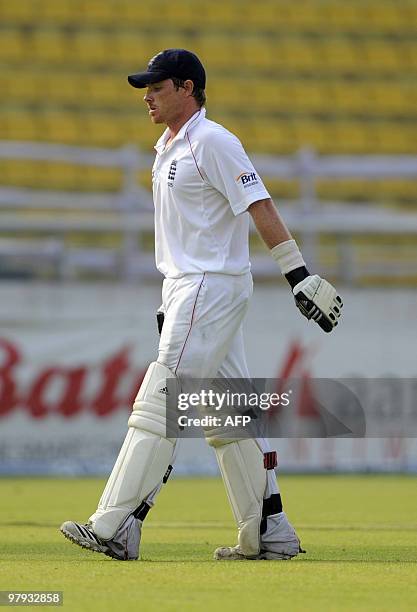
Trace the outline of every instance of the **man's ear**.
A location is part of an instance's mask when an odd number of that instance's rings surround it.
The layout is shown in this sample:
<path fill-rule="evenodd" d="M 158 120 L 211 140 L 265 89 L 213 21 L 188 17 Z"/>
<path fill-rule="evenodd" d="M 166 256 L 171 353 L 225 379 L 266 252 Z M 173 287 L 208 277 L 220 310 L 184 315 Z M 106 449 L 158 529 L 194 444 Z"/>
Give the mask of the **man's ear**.
<path fill-rule="evenodd" d="M 188 79 L 184 82 L 184 88 L 186 92 L 187 96 L 191 96 L 194 90 L 194 84 L 192 80 Z"/>

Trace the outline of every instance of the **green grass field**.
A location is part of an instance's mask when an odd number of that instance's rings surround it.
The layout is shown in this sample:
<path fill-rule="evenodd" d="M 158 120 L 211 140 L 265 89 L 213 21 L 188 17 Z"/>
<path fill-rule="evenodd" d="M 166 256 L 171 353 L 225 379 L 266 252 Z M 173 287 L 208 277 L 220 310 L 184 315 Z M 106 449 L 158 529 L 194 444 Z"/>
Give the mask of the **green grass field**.
<path fill-rule="evenodd" d="M 162 492 L 157 505 L 148 516 L 142 539 L 142 562 L 118 562 L 98 554 L 85 551 L 65 540 L 57 528 L 66 519 L 85 520 L 94 508 L 104 482 L 97 479 L 0 479 L 0 590 L 64 590 L 64 609 L 71 610 L 203 611 L 208 610 L 345 610 L 390 611 L 417 610 L 417 478 L 404 476 L 281 476 L 280 481 L 285 507 L 308 553 L 290 561 L 272 562 L 265 561 L 216 562 L 211 559 L 215 546 L 235 544 L 235 529 L 221 481 L 216 479 L 172 479 Z"/>

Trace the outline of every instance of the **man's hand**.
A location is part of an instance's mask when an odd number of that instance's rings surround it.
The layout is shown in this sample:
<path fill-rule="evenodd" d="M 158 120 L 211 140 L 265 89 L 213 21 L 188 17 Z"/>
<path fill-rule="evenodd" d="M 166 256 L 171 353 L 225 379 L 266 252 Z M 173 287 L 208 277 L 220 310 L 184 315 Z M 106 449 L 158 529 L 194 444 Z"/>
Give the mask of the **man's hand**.
<path fill-rule="evenodd" d="M 325 332 L 330 332 L 338 324 L 343 304 L 341 299 L 332 285 L 317 275 L 309 275 L 306 265 L 299 249 L 271 199 L 264 199 L 252 203 L 248 209 L 259 233 L 270 250 L 272 256 L 292 288 L 297 307 L 306 318 L 315 320 Z"/>
<path fill-rule="evenodd" d="M 296 304 L 303 315 L 308 319 L 312 319 L 317 322 L 322 329 L 326 332 L 330 332 L 338 323 L 343 305 L 343 302 L 333 286 L 328 282 L 316 275 L 306 277 L 306 278 L 294 286 L 293 291 Z"/>

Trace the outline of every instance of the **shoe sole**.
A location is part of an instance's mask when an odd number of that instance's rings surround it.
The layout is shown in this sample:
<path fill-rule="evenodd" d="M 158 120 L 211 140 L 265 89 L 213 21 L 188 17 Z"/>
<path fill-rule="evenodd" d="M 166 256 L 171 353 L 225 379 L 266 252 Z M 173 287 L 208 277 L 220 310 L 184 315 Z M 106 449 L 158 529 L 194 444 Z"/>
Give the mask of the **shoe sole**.
<path fill-rule="evenodd" d="M 102 550 L 94 546 L 94 544 L 87 542 L 82 542 L 77 539 L 72 533 L 68 531 L 64 528 L 60 527 L 60 531 L 64 536 L 67 539 L 72 543 L 91 552 L 95 552 L 99 554 L 103 554 L 114 560 L 121 561 L 127 560 L 121 558 L 110 550 L 112 549 Z M 127 559 L 130 560 L 136 560 L 139 558 L 137 557 L 134 559 Z"/>
<path fill-rule="evenodd" d="M 215 551 L 213 557 L 214 555 L 214 560 L 223 561 L 240 561 L 273 560 L 277 561 L 282 560 L 290 560 L 296 556 L 300 552 L 306 552 L 300 549 L 298 552 L 293 555 L 289 554 L 281 553 L 275 553 L 268 551 L 262 551 L 257 555 L 252 557 L 236 554 L 222 556 L 219 552 Z"/>
<path fill-rule="evenodd" d="M 257 559 L 262 560 L 288 561 L 298 555 L 278 555 L 273 553 L 267 552 L 263 553 L 259 553 L 261 554 L 257 557 Z"/>
<path fill-rule="evenodd" d="M 218 561 L 256 561 L 260 560 L 283 561 L 291 560 L 293 557 L 289 555 L 283 556 L 285 555 L 279 556 L 275 554 L 266 552 L 268 553 L 262 553 L 255 557 L 235 556 L 226 557 L 214 556 L 214 559 Z"/>
<path fill-rule="evenodd" d="M 110 556 L 107 552 L 98 548 L 86 541 L 84 542 L 79 540 L 69 531 L 61 527 L 60 531 L 64 536 L 67 539 L 80 547 L 93 552 L 104 554 Z"/>

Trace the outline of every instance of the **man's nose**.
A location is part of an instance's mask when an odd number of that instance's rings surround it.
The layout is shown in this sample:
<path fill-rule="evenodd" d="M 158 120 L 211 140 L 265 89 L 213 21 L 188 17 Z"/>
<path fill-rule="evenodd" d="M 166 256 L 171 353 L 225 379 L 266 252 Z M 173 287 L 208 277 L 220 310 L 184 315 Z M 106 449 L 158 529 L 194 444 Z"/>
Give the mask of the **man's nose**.
<path fill-rule="evenodd" d="M 143 99 L 146 103 L 148 103 L 152 100 L 152 96 L 151 96 L 148 91 L 144 96 Z"/>

